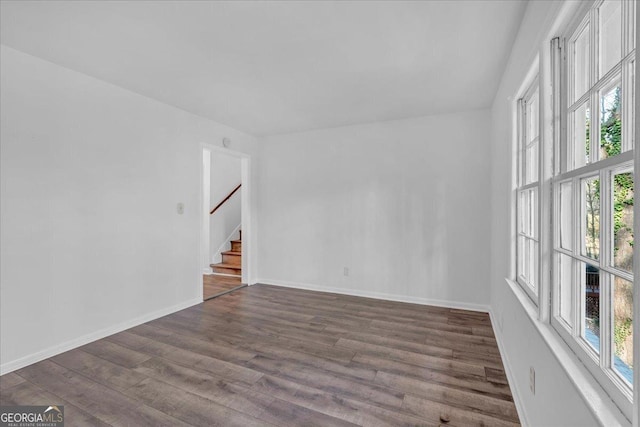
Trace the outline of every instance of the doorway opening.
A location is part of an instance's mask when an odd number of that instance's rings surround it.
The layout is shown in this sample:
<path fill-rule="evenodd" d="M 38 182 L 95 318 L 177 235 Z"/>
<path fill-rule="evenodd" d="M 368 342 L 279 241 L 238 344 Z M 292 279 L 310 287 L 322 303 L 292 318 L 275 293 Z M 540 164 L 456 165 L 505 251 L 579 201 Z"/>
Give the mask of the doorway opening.
<path fill-rule="evenodd" d="M 203 300 L 214 298 L 236 290 L 249 284 L 250 232 L 250 179 L 250 157 L 245 154 L 214 146 L 203 145 L 202 154 L 202 202 L 201 253 L 201 285 Z"/>

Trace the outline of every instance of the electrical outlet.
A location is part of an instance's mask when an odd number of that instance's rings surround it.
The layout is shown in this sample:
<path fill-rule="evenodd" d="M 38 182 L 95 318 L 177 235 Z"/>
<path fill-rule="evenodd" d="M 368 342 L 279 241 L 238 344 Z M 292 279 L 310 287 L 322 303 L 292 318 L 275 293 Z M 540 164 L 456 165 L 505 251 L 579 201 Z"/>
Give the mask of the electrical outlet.
<path fill-rule="evenodd" d="M 343 274 L 345 276 L 349 276 L 349 269 L 348 267 L 344 267 Z"/>
<path fill-rule="evenodd" d="M 531 366 L 530 369 L 530 389 L 533 395 L 535 395 L 535 370 L 533 366 Z"/>

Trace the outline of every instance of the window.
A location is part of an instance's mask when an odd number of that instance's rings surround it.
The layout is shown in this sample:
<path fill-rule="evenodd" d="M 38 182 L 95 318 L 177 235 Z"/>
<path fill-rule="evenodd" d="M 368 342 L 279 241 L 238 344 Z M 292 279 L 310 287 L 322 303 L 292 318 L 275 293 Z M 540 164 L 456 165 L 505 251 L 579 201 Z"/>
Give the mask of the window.
<path fill-rule="evenodd" d="M 634 219 L 633 120 L 635 50 L 633 29 L 635 25 L 632 0 L 606 0 L 595 2 L 578 25 L 566 36 L 564 44 L 565 75 L 562 82 L 567 82 L 560 96 L 560 107 L 566 130 L 557 141 L 560 160 L 551 182 L 553 202 L 552 299 L 551 323 L 628 416 L 630 416 L 634 369 L 632 325 L 634 320 L 632 299 L 634 280 L 632 268 L 634 246 L 633 223 Z"/>
<path fill-rule="evenodd" d="M 517 281 L 529 295 L 533 301 L 537 301 L 539 265 L 539 183 L 540 147 L 539 122 L 539 97 L 538 78 L 536 77 L 523 98 L 519 100 L 518 118 L 519 128 L 518 157 L 517 220 Z"/>

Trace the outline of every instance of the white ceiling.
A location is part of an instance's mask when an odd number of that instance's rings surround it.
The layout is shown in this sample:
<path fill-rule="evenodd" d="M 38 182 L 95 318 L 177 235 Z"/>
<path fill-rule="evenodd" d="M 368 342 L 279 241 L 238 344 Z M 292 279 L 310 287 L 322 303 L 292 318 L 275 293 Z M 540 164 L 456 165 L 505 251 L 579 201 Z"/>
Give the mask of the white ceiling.
<path fill-rule="evenodd" d="M 1 1 L 1 43 L 258 136 L 488 107 L 492 102 L 525 8 L 525 1 L 470 1 L 237 2 L 171 1 L 90 2 L 86 1 Z"/>

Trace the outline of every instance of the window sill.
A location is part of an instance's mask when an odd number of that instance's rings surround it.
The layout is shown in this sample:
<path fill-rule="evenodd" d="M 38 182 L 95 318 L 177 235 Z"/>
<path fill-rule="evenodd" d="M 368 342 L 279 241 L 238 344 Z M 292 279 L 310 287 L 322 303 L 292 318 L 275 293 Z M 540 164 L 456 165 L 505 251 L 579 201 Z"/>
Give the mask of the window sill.
<path fill-rule="evenodd" d="M 527 314 L 530 320 L 567 374 L 579 394 L 598 421 L 605 426 L 621 426 L 628 427 L 632 424 L 624 415 L 613 401 L 555 330 L 547 323 L 539 320 L 537 309 L 525 292 L 516 282 L 507 278 L 506 281 Z"/>

